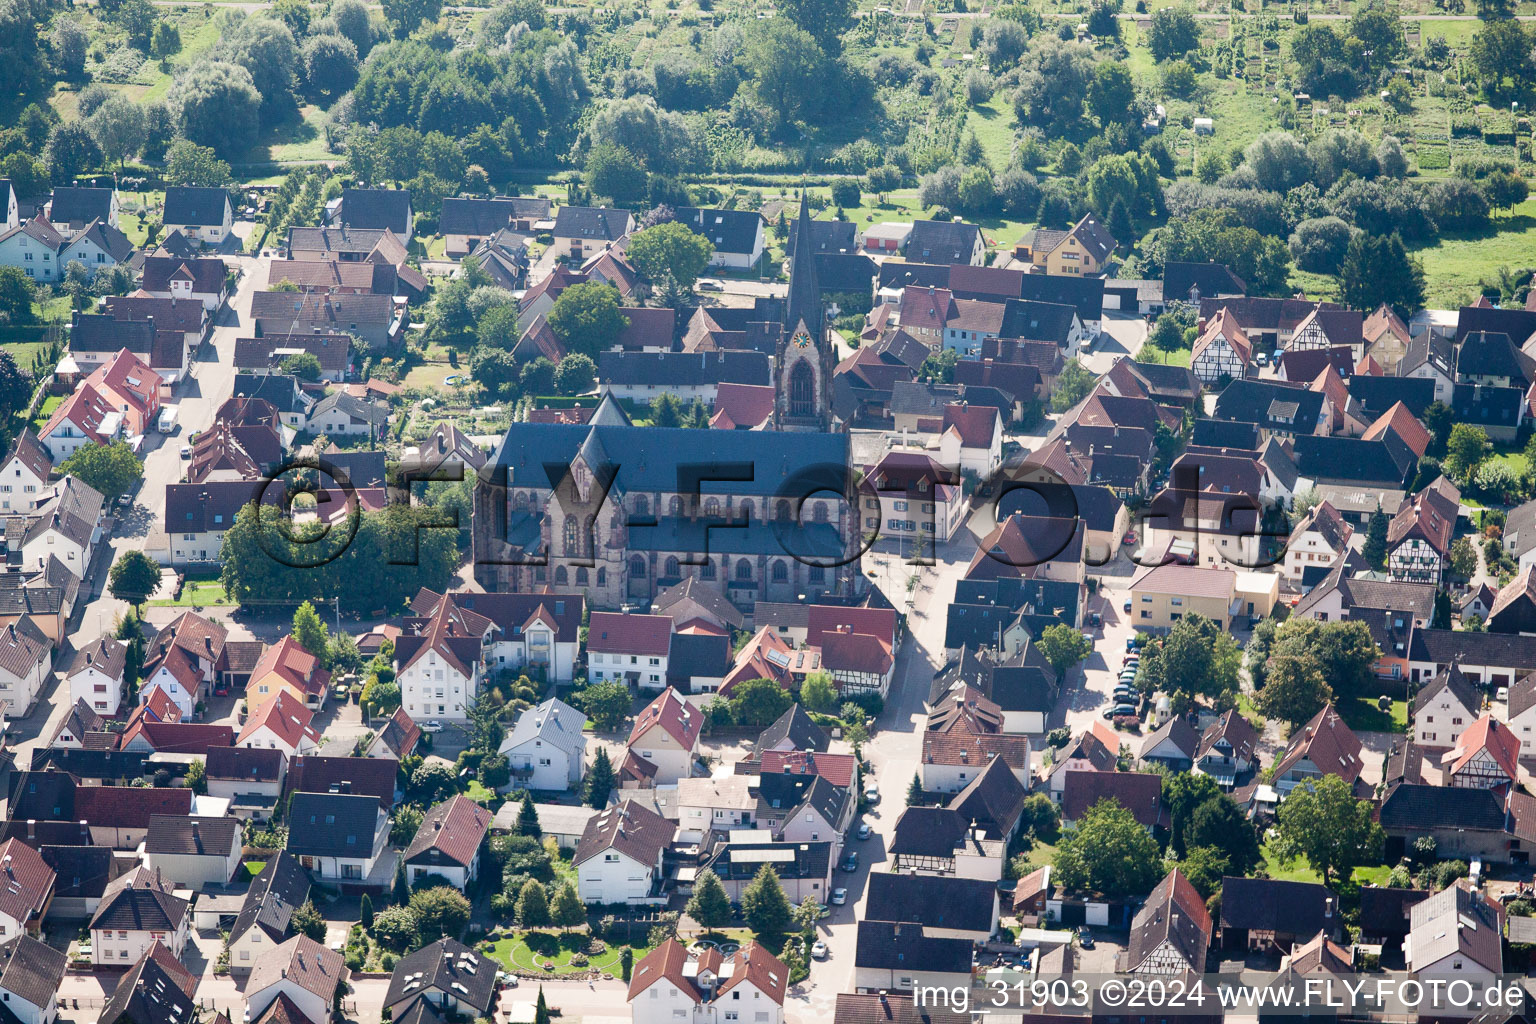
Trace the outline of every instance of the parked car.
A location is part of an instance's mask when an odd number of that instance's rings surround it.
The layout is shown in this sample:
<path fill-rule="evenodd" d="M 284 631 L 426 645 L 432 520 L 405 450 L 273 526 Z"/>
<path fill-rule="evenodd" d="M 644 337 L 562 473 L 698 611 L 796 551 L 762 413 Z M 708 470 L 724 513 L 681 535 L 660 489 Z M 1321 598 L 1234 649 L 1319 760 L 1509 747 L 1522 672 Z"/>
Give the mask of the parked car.
<path fill-rule="evenodd" d="M 1082 948 L 1089 949 L 1094 948 L 1094 940 L 1092 935 L 1087 926 L 1079 926 L 1078 931 L 1079 944 Z"/>
<path fill-rule="evenodd" d="M 872 805 L 878 804 L 880 800 L 880 794 L 876 784 L 871 783 L 865 787 L 864 791 L 865 799 Z"/>
<path fill-rule="evenodd" d="M 858 867 L 858 852 L 849 850 L 841 865 L 841 870 L 850 873 L 857 871 Z"/>
<path fill-rule="evenodd" d="M 1134 716 L 1138 713 L 1135 705 L 1130 703 L 1122 703 L 1116 705 L 1113 710 L 1115 716 Z"/>
<path fill-rule="evenodd" d="M 848 897 L 848 889 L 841 887 L 833 889 L 830 899 L 831 904 L 836 905 L 845 905 Z"/>
<path fill-rule="evenodd" d="M 443 728 L 443 723 L 437 720 L 430 720 L 422 725 L 421 728 L 424 732 L 431 733 L 439 733 Z"/>
<path fill-rule="evenodd" d="M 868 840 L 873 836 L 874 832 L 871 826 L 867 823 L 861 823 L 858 828 L 856 835 L 859 840 Z"/>
<path fill-rule="evenodd" d="M 190 460 L 192 456 L 192 448 L 188 445 L 183 445 L 180 449 L 180 458 L 184 460 Z"/>
<path fill-rule="evenodd" d="M 1126 600 L 1123 604 L 1123 612 L 1127 614 L 1132 613 L 1132 603 L 1130 600 Z"/>
<path fill-rule="evenodd" d="M 813 959 L 820 960 L 828 959 L 829 951 L 828 947 L 824 941 L 818 940 L 812 945 L 811 955 Z"/>
<path fill-rule="evenodd" d="M 1499 686 L 1496 692 L 1496 700 L 1503 702 L 1508 700 L 1509 694 L 1509 688 L 1506 686 Z"/>
<path fill-rule="evenodd" d="M 1099 627 L 1102 623 L 1102 617 L 1100 613 L 1096 612 L 1090 612 L 1088 618 L 1088 620 L 1090 627 Z"/>

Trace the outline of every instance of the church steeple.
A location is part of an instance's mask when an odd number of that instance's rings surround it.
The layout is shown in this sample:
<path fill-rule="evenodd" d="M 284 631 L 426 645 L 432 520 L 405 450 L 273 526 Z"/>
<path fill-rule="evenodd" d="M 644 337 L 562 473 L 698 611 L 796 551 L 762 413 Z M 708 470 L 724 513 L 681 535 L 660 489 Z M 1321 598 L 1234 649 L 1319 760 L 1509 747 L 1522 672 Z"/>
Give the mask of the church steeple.
<path fill-rule="evenodd" d="M 824 340 L 824 306 L 815 267 L 808 202 L 802 190 L 793 247 L 790 257 L 790 280 L 783 329 L 791 332 L 802 321 L 818 345 Z"/>

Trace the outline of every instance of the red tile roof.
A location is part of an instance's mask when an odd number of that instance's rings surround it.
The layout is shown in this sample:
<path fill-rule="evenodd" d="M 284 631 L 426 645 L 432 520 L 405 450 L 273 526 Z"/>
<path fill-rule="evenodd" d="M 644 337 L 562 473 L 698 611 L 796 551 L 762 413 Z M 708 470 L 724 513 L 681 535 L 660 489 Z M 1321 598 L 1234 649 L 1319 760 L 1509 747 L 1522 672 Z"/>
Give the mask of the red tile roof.
<path fill-rule="evenodd" d="M 266 650 L 252 672 L 251 679 L 257 679 L 270 674 L 276 674 L 287 683 L 307 695 L 323 694 L 330 679 L 330 673 L 321 668 L 318 659 L 302 647 L 291 634 Z"/>
<path fill-rule="evenodd" d="M 669 653 L 672 621 L 668 616 L 659 615 L 594 612 L 589 616 L 588 651 L 628 654 L 653 657 L 665 657 Z"/>
<path fill-rule="evenodd" d="M 75 791 L 75 817 L 95 826 L 123 828 L 147 828 L 153 815 L 189 815 L 192 807 L 192 790 L 185 788 L 161 788 L 102 786 L 80 786 Z"/>
<path fill-rule="evenodd" d="M 812 751 L 787 751 L 772 750 L 761 753 L 760 771 L 764 774 L 813 774 L 821 777 L 839 788 L 846 788 L 852 785 L 855 776 L 856 760 L 851 754 L 837 754 Z"/>
<path fill-rule="evenodd" d="M 959 436 L 963 447 L 974 448 L 990 448 L 995 437 L 999 421 L 998 409 L 994 406 L 949 404 L 944 407 L 943 430 L 954 428 Z"/>
<path fill-rule="evenodd" d="M 462 795 L 455 795 L 448 800 L 433 807 L 426 814 L 413 840 L 402 856 L 407 863 L 430 850 L 436 849 L 453 862 L 467 867 L 477 854 L 481 842 L 490 827 L 492 816 L 489 811 Z"/>
<path fill-rule="evenodd" d="M 660 727 L 665 731 L 685 749 L 691 750 L 697 742 L 703 723 L 703 713 L 682 698 L 675 689 L 667 688 L 637 716 L 628 741 L 632 746 L 653 728 Z"/>
<path fill-rule="evenodd" d="M 892 608 L 849 607 L 826 605 L 811 605 L 808 610 L 807 625 L 807 643 L 812 646 L 822 646 L 825 642 L 825 633 L 845 626 L 850 628 L 852 632 L 874 636 L 889 643 L 894 643 L 898 621 L 897 613 Z"/>
<path fill-rule="evenodd" d="M 716 429 L 755 429 L 767 422 L 773 416 L 775 391 L 771 386 L 754 385 L 723 382 L 718 387 L 715 404 L 715 412 L 710 421 L 710 426 Z"/>
<path fill-rule="evenodd" d="M 39 914 L 50 897 L 56 874 L 43 860 L 39 853 L 19 840 L 13 838 L 0 845 L 0 871 L 6 884 L 0 885 L 0 912 L 25 925 L 35 915 Z"/>
<path fill-rule="evenodd" d="M 1509 726 L 1485 714 L 1458 736 L 1453 750 L 1445 756 L 1449 774 L 1453 775 L 1463 770 L 1481 750 L 1486 749 L 1502 771 L 1512 780 L 1517 779 L 1520 742 Z"/>
<path fill-rule="evenodd" d="M 320 734 L 312 727 L 313 712 L 289 691 L 284 688 L 260 703 L 250 715 L 236 742 L 238 746 L 245 744 L 264 728 L 268 729 L 287 746 L 298 752 L 308 743 L 319 746 Z"/>

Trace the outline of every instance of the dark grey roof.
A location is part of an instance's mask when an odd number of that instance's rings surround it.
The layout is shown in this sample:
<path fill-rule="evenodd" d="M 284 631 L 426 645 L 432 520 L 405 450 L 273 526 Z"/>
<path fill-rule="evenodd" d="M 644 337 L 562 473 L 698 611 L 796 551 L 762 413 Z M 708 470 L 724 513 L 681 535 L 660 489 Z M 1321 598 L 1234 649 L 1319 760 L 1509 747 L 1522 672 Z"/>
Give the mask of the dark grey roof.
<path fill-rule="evenodd" d="M 33 748 L 30 766 L 35 773 L 51 769 L 61 774 L 68 773 L 81 779 L 112 781 L 137 779 L 144 775 L 149 754 L 142 752 L 102 749 L 58 748 Z M 30 815 L 40 818 L 44 815 Z"/>
<path fill-rule="evenodd" d="M 902 288 L 910 286 L 944 288 L 948 288 L 950 279 L 950 266 L 946 264 L 933 264 L 916 261 L 888 261 L 879 265 L 877 284 L 879 289 Z"/>
<path fill-rule="evenodd" d="M 106 929 L 174 933 L 180 926 L 187 913 L 188 902 L 172 894 L 169 882 L 161 882 L 157 876 L 146 868 L 140 867 L 112 882 L 90 923 L 91 930 Z"/>
<path fill-rule="evenodd" d="M 864 296 L 871 295 L 878 266 L 871 258 L 861 253 L 817 252 L 815 258 L 817 278 L 824 295 L 855 293 Z"/>
<path fill-rule="evenodd" d="M 1523 387 L 1486 386 L 1460 383 L 1455 385 L 1451 406 L 1457 422 L 1486 427 L 1500 427 L 1515 430 L 1521 420 L 1525 391 Z"/>
<path fill-rule="evenodd" d="M 146 853 L 188 856 L 206 856 L 227 857 L 241 833 L 240 821 L 232 817 L 204 817 L 155 814 L 151 816 L 145 840 Z"/>
<path fill-rule="evenodd" d="M 1522 673 L 1536 669 L 1536 636 L 1425 628 L 1415 630 L 1410 649 L 1410 661 L 1448 665 L 1458 657 L 1466 665 L 1484 665 L 1514 669 Z"/>
<path fill-rule="evenodd" d="M 858 923 L 855 962 L 855 967 L 935 973 L 969 973 L 972 965 L 972 942 L 968 939 L 928 937 L 920 925 L 865 920 Z"/>
<path fill-rule="evenodd" d="M 1432 331 L 1427 331 L 1410 339 L 1397 369 L 1398 376 L 1407 377 L 1413 371 L 1427 364 L 1449 378 L 1453 375 L 1455 354 L 1452 341 L 1441 337 Z"/>
<path fill-rule="evenodd" d="M 1001 337 L 1048 341 L 1064 346 L 1068 343 L 1071 327 L 1078 311 L 1075 306 L 1046 301 L 1008 299 L 1004 305 L 1004 315 L 999 333 Z"/>
<path fill-rule="evenodd" d="M 976 778 L 953 798 L 948 805 L 973 821 L 986 832 L 988 838 L 1005 838 L 1011 835 L 1018 822 L 1027 793 L 1004 759 L 995 756 Z"/>
<path fill-rule="evenodd" d="M 1294 881 L 1226 876 L 1222 880 L 1221 928 L 1273 931 L 1297 935 L 1315 936 L 1319 930 L 1335 934 L 1341 921 L 1336 894 L 1320 884 Z"/>
<path fill-rule="evenodd" d="M 1037 302 L 1061 304 L 1075 307 L 1080 318 L 1085 321 L 1098 321 L 1102 319 L 1104 279 L 1099 277 L 1079 277 L 1064 275 L 1026 274 L 1022 277 L 1020 298 Z"/>
<path fill-rule="evenodd" d="M 294 910 L 309 898 L 310 878 L 295 856 L 285 850 L 270 858 L 247 892 L 245 900 L 229 935 L 232 943 L 252 927 L 259 926 L 275 942 L 281 942 L 287 935 L 289 921 Z"/>
<path fill-rule="evenodd" d="M 1258 424 L 1238 420 L 1223 420 L 1200 418 L 1195 421 L 1190 444 L 1196 446 L 1258 451 L 1260 442 Z M 1377 379 L 1361 377 L 1355 379 Z"/>
<path fill-rule="evenodd" d="M 793 856 L 792 860 L 774 860 L 774 869 L 782 879 L 819 879 L 824 881 L 829 877 L 832 866 L 832 842 L 818 841 L 794 843 L 774 842 L 734 842 L 720 841 L 706 856 L 701 866 L 709 868 L 722 879 L 748 881 L 755 877 L 763 861 L 749 856 L 738 859 L 733 858 L 731 851 L 789 851 Z"/>
<path fill-rule="evenodd" d="M 1214 262 L 1195 263 L 1189 262 L 1168 262 L 1164 268 L 1162 296 L 1164 302 L 1190 302 L 1192 290 L 1196 297 L 1211 298 L 1220 296 L 1243 295 L 1247 289 L 1246 283 L 1225 265 Z"/>
<path fill-rule="evenodd" d="M 342 192 L 339 221 L 351 228 L 374 229 L 388 229 L 404 240 L 411 232 L 411 218 L 412 210 L 410 192 L 406 190 L 384 189 L 348 189 Z"/>
<path fill-rule="evenodd" d="M 1457 353 L 1456 371 L 1458 377 L 1480 376 L 1507 377 L 1529 384 L 1532 377 L 1533 361 L 1506 332 L 1484 331 L 1467 332 L 1463 337 Z"/>
<path fill-rule="evenodd" d="M 811 250 L 817 256 L 855 253 L 857 249 L 858 226 L 852 221 L 831 219 L 827 220 L 811 219 L 809 237 Z M 786 251 L 793 251 L 798 238 L 799 218 L 789 222 L 789 233 Z M 839 289 L 829 288 L 825 278 L 820 275 L 821 264 L 818 262 L 818 278 L 824 290 L 835 291 Z M 871 269 L 875 264 L 870 260 Z"/>
<path fill-rule="evenodd" d="M 352 857 L 366 859 L 372 852 L 377 819 L 381 810 L 378 799 L 372 796 L 343 794 L 297 792 L 292 797 L 288 816 L 290 829 L 287 849 L 296 855 Z"/>
<path fill-rule="evenodd" d="M 56 225 L 83 224 L 95 219 L 109 220 L 114 188 L 74 187 L 54 187 L 48 220 Z"/>
<path fill-rule="evenodd" d="M 381 228 L 368 229 L 343 225 L 328 227 L 290 226 L 287 241 L 290 256 L 296 252 L 323 252 L 336 254 L 347 253 L 361 256 L 371 253 L 386 236 L 394 233 Z"/>
<path fill-rule="evenodd" d="M 1362 886 L 1359 891 L 1360 902 L 1359 925 L 1364 936 L 1405 936 L 1410 930 L 1410 908 L 1431 894 L 1427 890 L 1394 888 L 1377 886 Z"/>
<path fill-rule="evenodd" d="M 351 419 L 364 422 L 376 429 L 387 423 L 389 414 L 387 406 L 381 403 L 363 399 L 345 391 L 337 390 L 318 401 L 308 415 L 312 418 L 321 417 L 335 409 Z"/>
<path fill-rule="evenodd" d="M 1411 832 L 1432 829 L 1451 829 L 1494 832 L 1505 832 L 1506 816 L 1501 802 L 1490 790 L 1472 789 L 1406 783 L 1394 787 L 1383 800 L 1380 810 L 1380 823 L 1384 829 Z"/>
<path fill-rule="evenodd" d="M 55 873 L 54 898 L 100 898 L 111 880 L 114 867 L 114 856 L 112 848 L 88 845 L 40 845 L 38 851 L 43 860 Z"/>
<path fill-rule="evenodd" d="M 959 811 L 946 807 L 911 806 L 905 809 L 897 819 L 889 853 L 894 856 L 905 855 L 949 858 L 968 835 L 969 822 Z"/>
<path fill-rule="evenodd" d="M 730 671 L 732 663 L 729 637 L 710 633 L 696 634 L 674 634 L 671 639 L 667 668 L 668 680 L 676 680 L 676 685 L 685 688 L 692 677 L 722 678 Z"/>
<path fill-rule="evenodd" d="M 1468 680 L 1457 665 L 1453 664 L 1444 671 L 1438 673 L 1418 691 L 1414 701 L 1415 706 L 1421 708 L 1426 706 L 1432 698 L 1438 695 L 1442 689 L 1449 689 L 1452 695 L 1466 710 L 1475 714 L 1482 707 L 1481 695 L 1475 685 Z"/>
<path fill-rule="evenodd" d="M 28 935 L 20 935 L 0 946 L 0 989 L 47 1011 L 59 989 L 66 969 L 67 959 L 65 954 Z"/>
<path fill-rule="evenodd" d="M 1388 432 L 1376 440 L 1303 434 L 1294 438 L 1294 456 L 1299 475 L 1318 481 L 1344 482 L 1395 488 L 1406 487 L 1415 471 L 1417 461 L 1411 449 L 1393 432 Z"/>
<path fill-rule="evenodd" d="M 912 260 L 969 264 L 980 236 L 980 228 L 974 224 L 952 221 L 919 220 L 914 223 L 907 242 L 907 254 Z"/>
<path fill-rule="evenodd" d="M 675 219 L 708 240 L 717 252 L 748 256 L 754 251 L 756 239 L 763 226 L 763 217 L 756 211 L 679 207 L 674 210 Z"/>
<path fill-rule="evenodd" d="M 828 749 L 830 740 L 826 732 L 812 720 L 799 703 L 795 704 L 761 733 L 754 746 L 757 752 L 775 748 L 782 742 L 789 740 L 790 749 L 802 751 L 809 750 L 824 752 Z"/>
<path fill-rule="evenodd" d="M 633 216 L 626 211 L 604 208 L 564 206 L 557 211 L 553 235 L 557 238 L 592 239 L 614 241 L 630 230 L 633 224 Z"/>
<path fill-rule="evenodd" d="M 307 413 L 311 405 L 298 388 L 296 376 L 285 374 L 264 374 L 236 373 L 231 396 L 267 401 L 279 414 Z"/>
<path fill-rule="evenodd" d="M 1186 758 L 1193 759 L 1201 741 L 1201 737 L 1182 715 L 1173 715 L 1161 727 L 1144 740 L 1140 748 L 1141 756 L 1145 758 L 1151 750 L 1166 740 L 1171 740 L 1174 745 Z"/>
<path fill-rule="evenodd" d="M 912 922 L 938 929 L 980 932 L 988 935 L 996 918 L 998 895 L 995 883 L 979 879 L 906 875 L 872 871 L 869 875 L 864 920 Z"/>
<path fill-rule="evenodd" d="M 489 236 L 507 227 L 512 219 L 542 220 L 548 218 L 551 207 L 550 200 L 536 197 L 517 197 L 497 196 L 489 198 L 451 197 L 443 199 L 438 224 L 439 234 L 451 235 Z"/>
<path fill-rule="evenodd" d="M 76 785 L 75 778 L 66 772 L 34 770 L 11 774 L 7 807 L 11 820 L 74 820 L 74 796 Z"/>
<path fill-rule="evenodd" d="M 1470 333 L 1484 331 L 1500 332 L 1509 335 L 1517 346 L 1522 346 L 1536 331 L 1536 312 L 1517 307 L 1513 308 L 1504 308 L 1488 306 L 1464 306 L 1459 310 L 1455 340 L 1459 346 Z"/>
<path fill-rule="evenodd" d="M 174 186 L 167 188 L 165 193 L 163 221 L 169 225 L 209 226 L 222 224 L 229 201 L 227 192 L 223 188 Z"/>
<path fill-rule="evenodd" d="M 598 367 L 598 382 L 619 386 L 694 387 L 728 383 L 768 386 L 771 382 L 770 359 L 765 353 L 747 350 L 721 349 L 716 351 L 686 352 L 642 352 L 608 351 L 600 353 Z"/>
<path fill-rule="evenodd" d="M 1261 427 L 1286 433 L 1312 434 L 1321 415 L 1324 394 L 1299 386 L 1288 386 L 1277 382 L 1242 379 L 1230 383 L 1217 398 L 1214 413 L 1215 418 L 1255 423 Z"/>
<path fill-rule="evenodd" d="M 454 939 L 442 938 L 411 953 L 398 961 L 392 973 L 384 1004 L 391 1008 L 424 992 L 436 989 L 475 1008 L 480 1016 L 488 1016 L 496 997 L 496 964 Z"/>
<path fill-rule="evenodd" d="M 152 349 L 156 332 L 154 322 L 119 320 L 113 316 L 102 314 L 76 314 L 71 328 L 69 344 L 72 351 L 82 352 L 113 353 L 124 348 L 141 355 L 147 355 Z"/>
<path fill-rule="evenodd" d="M 202 1016 L 197 1003 L 181 986 L 180 980 L 156 958 L 163 957 L 171 964 L 177 965 L 168 948 L 160 945 L 156 955 L 147 952 L 117 983 L 98 1020 L 98 1024 L 193 1024 Z"/>
<path fill-rule="evenodd" d="M 1353 375 L 1346 383 L 1349 394 L 1358 401 L 1368 417 L 1373 419 L 1384 414 L 1399 401 L 1416 417 L 1422 417 L 1424 411 L 1434 400 L 1434 381 L 1429 378 L 1380 376 L 1361 373 Z"/>

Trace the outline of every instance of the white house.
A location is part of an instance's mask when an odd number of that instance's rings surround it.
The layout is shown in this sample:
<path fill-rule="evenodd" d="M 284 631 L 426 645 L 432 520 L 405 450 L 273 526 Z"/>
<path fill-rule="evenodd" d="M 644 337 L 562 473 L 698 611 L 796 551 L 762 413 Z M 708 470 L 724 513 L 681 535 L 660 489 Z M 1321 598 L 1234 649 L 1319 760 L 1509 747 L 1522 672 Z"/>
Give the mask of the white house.
<path fill-rule="evenodd" d="M 261 956 L 255 963 L 246 983 L 244 991 L 247 1018 L 256 1021 L 279 995 L 286 996 L 309 1021 L 327 1021 L 339 987 L 347 982 L 350 973 L 344 964 L 342 955 L 305 936 L 294 936 Z"/>
<path fill-rule="evenodd" d="M 737 1024 L 782 1024 L 785 993 L 788 983 L 788 968 L 764 947 L 750 940 L 727 959 L 715 949 L 706 950 L 695 959 L 675 937 L 670 937 L 633 967 L 627 996 L 634 1024 Z"/>
<path fill-rule="evenodd" d="M 997 407 L 961 404 L 945 405 L 942 431 L 938 446 L 938 460 L 944 467 L 957 468 L 961 472 L 972 472 L 985 479 L 1002 464 L 1002 422 Z"/>
<path fill-rule="evenodd" d="M 1241 379 L 1246 375 L 1252 355 L 1252 344 L 1245 331 L 1226 307 L 1222 307 L 1218 314 L 1210 319 L 1205 330 L 1196 340 L 1191 351 L 1190 367 L 1203 384 L 1213 384 L 1225 377 L 1230 380 Z"/>
<path fill-rule="evenodd" d="M 15 188 L 10 179 L 0 179 L 0 234 L 19 225 L 20 221 L 18 196 Z"/>
<path fill-rule="evenodd" d="M 321 744 L 320 733 L 312 726 L 313 712 L 289 691 L 285 689 L 266 699 L 251 711 L 236 741 L 236 745 L 243 748 L 270 749 L 281 751 L 287 758 L 318 752 Z"/>
<path fill-rule="evenodd" d="M 231 801 L 231 814 L 244 818 L 265 818 L 270 816 L 277 806 L 286 776 L 287 758 L 281 750 L 210 746 L 204 766 L 208 795 Z"/>
<path fill-rule="evenodd" d="M 155 814 L 151 816 L 143 848 L 146 866 L 173 887 L 201 890 L 208 886 L 225 886 L 239 871 L 243 849 L 242 823 L 232 817 L 217 817 Z"/>
<path fill-rule="evenodd" d="M 681 779 L 691 777 L 703 724 L 703 712 L 683 699 L 675 690 L 668 688 L 637 715 L 628 740 L 628 761 L 637 759 L 645 763 L 641 768 L 650 778 L 650 784 L 658 786 L 674 785 Z"/>
<path fill-rule="evenodd" d="M 762 259 L 766 243 L 764 218 L 756 211 L 680 207 L 675 210 L 675 219 L 709 241 L 713 249 L 709 266 L 741 270 L 751 269 Z"/>
<path fill-rule="evenodd" d="M 490 633 L 477 634 L 465 625 L 463 616 L 455 606 L 444 601 L 421 631 L 400 636 L 395 647 L 395 664 L 402 705 L 415 721 L 466 721 L 468 706 L 477 694 L 485 657 L 485 649 L 493 638 Z"/>
<path fill-rule="evenodd" d="M 223 627 L 188 611 L 162 629 L 147 648 L 139 699 L 141 705 L 147 703 L 155 691 L 161 691 L 177 708 L 183 720 L 191 719 L 197 703 L 213 683 L 222 656 L 227 634 Z"/>
<path fill-rule="evenodd" d="M 667 897 L 660 892 L 664 875 L 662 858 L 676 831 L 675 825 L 659 814 L 634 801 L 626 800 L 590 820 L 577 846 L 573 861 L 578 880 L 578 890 L 584 902 L 591 904 L 622 903 L 664 905 Z"/>
<path fill-rule="evenodd" d="M 445 601 L 464 611 L 488 620 L 496 626 L 486 656 L 488 671 L 522 671 L 532 667 L 544 670 L 549 679 L 565 684 L 572 680 L 580 645 L 580 636 L 585 602 L 580 595 L 454 592 L 444 595 L 423 588 L 412 602 L 412 613 L 428 619 L 436 614 L 438 605 Z"/>
<path fill-rule="evenodd" d="M 657 691 L 665 686 L 673 621 L 667 616 L 657 615 L 594 612 L 590 614 L 587 642 L 589 677 L 594 682 L 614 680 Z"/>
<path fill-rule="evenodd" d="M 1496 905 L 1462 881 L 1424 899 L 1409 909 L 1410 929 L 1403 945 L 1408 971 L 1421 975 L 1453 975 L 1474 984 L 1502 973 L 1502 913 Z"/>
<path fill-rule="evenodd" d="M 582 730 L 586 720 L 584 713 L 553 697 L 535 707 L 524 710 L 498 749 L 509 760 L 515 786 L 542 791 L 566 791 L 579 787 L 585 771 L 585 738 Z"/>
<path fill-rule="evenodd" d="M 0 942 L 28 932 L 37 932 L 54 891 L 55 873 L 36 850 L 13 838 L 0 845 L 0 870 L 4 875 L 5 885 L 0 890 Z"/>
<path fill-rule="evenodd" d="M 68 676 L 71 702 L 77 704 L 82 702 L 102 717 L 115 717 L 119 712 L 122 700 L 127 651 L 127 645 L 109 636 L 103 636 L 77 653 Z"/>
<path fill-rule="evenodd" d="M 30 426 L 22 431 L 0 465 L 0 511 L 26 511 L 31 509 L 44 493 L 52 466 L 51 456 Z"/>
<path fill-rule="evenodd" d="M 308 419 L 308 432 L 334 437 L 341 436 L 381 436 L 388 423 L 389 415 L 387 406 L 382 403 L 359 398 L 345 391 L 336 391 L 318 401 L 310 411 Z"/>
<path fill-rule="evenodd" d="M 248 889 L 241 910 L 229 932 L 226 947 L 229 951 L 230 973 L 242 975 L 249 973 L 265 951 L 280 945 L 288 938 L 288 927 L 293 911 L 304 903 L 309 896 L 311 885 L 309 876 L 287 851 L 278 851 L 266 864 Z"/>
<path fill-rule="evenodd" d="M 168 187 L 165 195 L 163 219 L 165 232 L 178 231 L 190 238 L 195 238 L 204 244 L 217 245 L 230 235 L 233 224 L 233 210 L 226 189 L 211 187 Z"/>
<path fill-rule="evenodd" d="M 156 941 L 160 941 L 179 959 L 190 935 L 191 919 L 187 901 L 174 894 L 172 882 L 147 866 L 141 865 L 110 882 L 89 925 L 92 940 L 91 959 L 94 965 L 126 967 L 136 962 Z"/>
<path fill-rule="evenodd" d="M 863 920 L 858 923 L 854 967 L 854 989 L 861 992 L 912 993 L 917 987 L 966 988 L 970 986 L 974 944 L 970 939 L 929 937 L 922 924 Z"/>
<path fill-rule="evenodd" d="M 24 716 L 30 712 L 51 670 L 53 650 L 51 642 L 27 616 L 22 617 L 0 629 L 0 701 L 7 701 L 14 714 Z"/>
<path fill-rule="evenodd" d="M 1454 746 L 1458 737 L 1477 719 L 1482 704 L 1481 693 L 1462 674 L 1459 667 L 1453 664 L 1446 670 L 1437 674 L 1414 697 L 1413 741 L 1424 748 L 1445 750 Z M 1510 700 L 1513 705 L 1513 693 Z"/>
<path fill-rule="evenodd" d="M 428 810 L 411 843 L 402 854 L 408 884 L 415 886 L 430 876 L 442 876 L 455 888 L 464 889 L 478 874 L 481 845 L 492 823 L 492 813 L 459 793 Z"/>
<path fill-rule="evenodd" d="M 390 826 L 388 816 L 376 797 L 369 795 L 299 792 L 292 795 L 288 811 L 289 833 L 287 850 L 298 858 L 301 865 L 322 879 L 360 881 L 371 875 L 386 849 Z"/>
<path fill-rule="evenodd" d="M 65 975 L 67 960 L 66 954 L 26 935 L 19 935 L 0 945 L 0 998 L 9 1017 L 22 1024 L 50 1024 L 57 1019 L 61 1000 L 55 999 Z"/>
<path fill-rule="evenodd" d="M 1300 582 L 1306 569 L 1330 566 L 1347 550 L 1354 531 L 1330 502 L 1324 499 L 1311 509 L 1308 513 L 1291 531 L 1280 570 L 1289 579 Z"/>
<path fill-rule="evenodd" d="M 752 827 L 758 799 L 752 794 L 751 775 L 723 774 L 719 776 L 680 779 L 677 784 L 678 840 L 687 843 L 699 843 L 713 831 L 723 832 Z"/>

